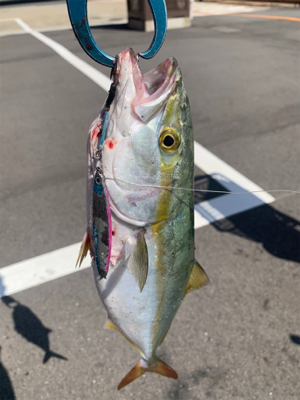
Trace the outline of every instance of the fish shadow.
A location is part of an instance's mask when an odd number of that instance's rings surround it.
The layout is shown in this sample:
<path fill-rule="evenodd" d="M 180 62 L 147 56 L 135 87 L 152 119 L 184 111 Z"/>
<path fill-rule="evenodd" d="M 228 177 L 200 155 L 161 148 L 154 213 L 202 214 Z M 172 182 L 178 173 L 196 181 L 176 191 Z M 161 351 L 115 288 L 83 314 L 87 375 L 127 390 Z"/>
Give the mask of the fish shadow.
<path fill-rule="evenodd" d="M 196 388 L 200 385 L 205 387 L 206 394 L 205 392 L 206 397 L 210 397 L 215 398 L 214 395 L 215 390 L 221 382 L 225 378 L 226 372 L 221 372 L 219 368 L 211 367 L 206 368 L 201 368 L 196 370 L 190 374 L 186 375 L 174 382 L 172 382 L 171 386 L 167 393 L 166 397 L 171 400 L 199 400 L 199 396 L 192 395 L 191 391 Z"/>
<path fill-rule="evenodd" d="M 2 362 L 1 355 L 1 353 L 2 349 L 0 345 L 0 400 L 15 400 L 15 395 L 14 391 L 13 386 L 8 373 Z"/>
<path fill-rule="evenodd" d="M 291 334 L 289 336 L 291 341 L 295 344 L 299 346 L 300 346 L 300 336 Z"/>
<path fill-rule="evenodd" d="M 245 201 L 247 205 L 253 204 L 253 208 L 235 215 L 215 221 L 213 215 L 209 215 L 209 209 L 204 210 L 201 206 L 201 202 L 209 201 L 213 202 L 215 198 L 222 196 L 225 204 L 225 198 L 229 194 L 195 192 L 194 201 L 196 210 L 208 220 L 211 218 L 211 225 L 220 232 L 226 232 L 262 244 L 265 250 L 274 256 L 283 259 L 300 263 L 300 253 L 299 249 L 300 239 L 300 222 L 293 218 L 277 210 L 271 206 L 262 202 L 255 194 L 237 195 L 240 203 Z M 223 190 L 227 191 L 226 187 L 222 186 L 222 178 L 217 181 L 214 179 L 214 175 L 202 175 L 195 177 L 195 189 L 206 190 Z M 245 192 L 245 189 L 226 178 L 226 182 L 230 185 L 234 192 Z M 213 211 L 223 213 L 222 209 L 217 207 L 222 207 L 222 201 L 213 203 L 218 205 Z M 217 178 L 221 178 L 219 173 Z"/>
<path fill-rule="evenodd" d="M 16 332 L 22 336 L 29 342 L 39 347 L 45 352 L 43 360 L 43 364 L 49 361 L 50 358 L 53 357 L 64 360 L 67 360 L 67 358 L 50 350 L 50 346 L 49 335 L 52 331 L 52 330 L 44 326 L 40 319 L 27 307 L 23 305 L 10 296 L 6 296 L 1 299 L 4 304 L 9 308 L 13 309 L 12 315 L 14 323 L 14 328 Z"/>

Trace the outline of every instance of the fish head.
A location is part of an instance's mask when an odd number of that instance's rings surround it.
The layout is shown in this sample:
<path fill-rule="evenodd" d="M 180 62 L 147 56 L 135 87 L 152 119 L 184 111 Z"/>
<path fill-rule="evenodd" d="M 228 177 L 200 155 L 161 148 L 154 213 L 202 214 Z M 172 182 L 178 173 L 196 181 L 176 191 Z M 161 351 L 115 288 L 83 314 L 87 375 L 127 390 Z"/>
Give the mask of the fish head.
<path fill-rule="evenodd" d="M 132 49 L 125 49 L 119 56 L 118 66 L 116 72 L 117 88 L 114 100 L 110 108 L 106 135 L 102 152 L 102 165 L 112 209 L 118 217 L 132 224 L 142 226 L 159 222 L 168 218 L 178 211 L 182 202 L 182 198 L 176 194 L 176 188 L 186 187 L 191 190 L 193 186 L 193 136 L 189 104 L 182 80 L 182 76 L 177 61 L 173 58 L 168 58 L 156 68 L 144 74 L 140 70 L 136 54 Z M 159 211 L 161 204 L 165 204 L 163 212 Z M 185 192 L 184 196 L 192 196 L 192 192 Z"/>

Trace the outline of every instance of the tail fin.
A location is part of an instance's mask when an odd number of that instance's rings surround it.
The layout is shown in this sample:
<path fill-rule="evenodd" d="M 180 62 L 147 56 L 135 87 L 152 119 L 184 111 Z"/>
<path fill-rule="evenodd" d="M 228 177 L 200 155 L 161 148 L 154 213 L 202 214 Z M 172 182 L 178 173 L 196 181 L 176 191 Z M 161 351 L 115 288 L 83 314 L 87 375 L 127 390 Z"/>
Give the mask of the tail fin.
<path fill-rule="evenodd" d="M 175 370 L 174 370 L 169 366 L 157 357 L 157 361 L 155 365 L 150 367 L 144 366 L 145 362 L 144 360 L 140 360 L 132 369 L 122 380 L 119 384 L 118 386 L 118 390 L 120 390 L 124 387 L 132 382 L 138 378 L 146 372 L 151 372 L 159 374 L 166 377 L 174 379 L 178 379 L 178 376 Z"/>
<path fill-rule="evenodd" d="M 54 357 L 65 360 L 69 360 L 67 358 L 63 356 L 49 350 L 49 351 L 46 352 L 43 360 L 43 364 L 44 364 L 52 357 Z"/>

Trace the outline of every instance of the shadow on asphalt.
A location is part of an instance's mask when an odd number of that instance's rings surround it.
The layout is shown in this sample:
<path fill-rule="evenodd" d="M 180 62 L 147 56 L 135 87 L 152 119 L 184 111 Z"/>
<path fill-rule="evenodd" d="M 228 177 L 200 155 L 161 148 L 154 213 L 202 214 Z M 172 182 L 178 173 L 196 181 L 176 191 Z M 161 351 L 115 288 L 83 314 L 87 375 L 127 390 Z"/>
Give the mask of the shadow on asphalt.
<path fill-rule="evenodd" d="M 204 190 L 204 192 L 199 191 L 194 193 L 194 204 L 200 203 L 200 202 L 209 200 L 217 197 L 224 196 L 224 193 L 215 193 L 205 192 L 205 190 L 222 191 L 228 191 L 227 189 L 209 175 L 198 175 L 194 177 L 194 189 L 199 190 Z"/>
<path fill-rule="evenodd" d="M 269 205 L 266 204 L 255 208 L 210 224 L 219 231 L 230 233 L 261 244 L 263 245 L 264 249 L 274 256 L 283 259 L 300 263 L 300 254 L 299 250 L 300 236 L 300 222 L 292 218 L 285 214 L 278 211 Z M 195 176 L 195 189 L 210 190 L 227 190 L 208 175 Z M 221 195 L 226 196 L 226 194 L 214 193 L 202 193 L 196 192 L 194 196 L 194 203 L 196 204 Z M 239 252 L 243 253 L 242 248 Z"/>
<path fill-rule="evenodd" d="M 300 346 L 300 336 L 296 335 L 290 334 L 290 336 L 289 336 L 291 341 L 295 344 Z"/>
<path fill-rule="evenodd" d="M 226 374 L 225 372 L 216 367 L 208 367 L 201 369 L 196 370 L 190 375 L 186 375 L 186 377 L 180 378 L 175 382 L 172 382 L 171 388 L 167 393 L 167 398 L 171 400 L 197 400 L 199 399 L 198 395 L 192 397 L 191 390 L 192 388 L 200 384 L 205 386 L 206 396 L 210 398 L 215 398 L 215 390 L 223 379 L 225 378 Z"/>
<path fill-rule="evenodd" d="M 51 357 L 55 357 L 64 360 L 68 360 L 63 356 L 58 354 L 50 350 L 49 335 L 52 331 L 52 330 L 44 326 L 38 317 L 27 307 L 18 302 L 14 298 L 7 296 L 1 299 L 4 304 L 9 308 L 13 309 L 12 315 L 14 322 L 14 328 L 18 334 L 22 335 L 27 341 L 41 348 L 45 353 L 43 360 L 44 365 Z"/>
<path fill-rule="evenodd" d="M 0 400 L 15 400 L 15 396 L 13 387 L 9 376 L 7 371 L 2 362 L 1 357 L 1 353 L 2 349 L 0 345 Z"/>
<path fill-rule="evenodd" d="M 130 29 L 127 23 L 123 23 L 121 24 L 116 24 L 104 25 L 94 26 L 90 28 L 93 30 L 99 30 L 97 29 L 106 30 L 121 30 L 126 31 L 130 30 L 132 31 L 131 27 Z M 115 21 L 113 20 L 115 19 L 111 19 L 111 21 Z M 117 20 L 117 19 L 115 20 L 116 22 Z"/>

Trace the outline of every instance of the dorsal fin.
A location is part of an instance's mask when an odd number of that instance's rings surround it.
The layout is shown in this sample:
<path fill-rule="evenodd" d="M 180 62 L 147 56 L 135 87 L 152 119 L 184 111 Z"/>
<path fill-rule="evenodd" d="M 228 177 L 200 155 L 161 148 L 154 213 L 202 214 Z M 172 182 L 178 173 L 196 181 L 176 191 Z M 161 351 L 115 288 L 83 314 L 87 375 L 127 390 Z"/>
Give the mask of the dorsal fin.
<path fill-rule="evenodd" d="M 209 279 L 207 275 L 204 270 L 196 260 L 194 260 L 194 263 L 192 271 L 188 282 L 186 287 L 184 296 L 191 291 L 199 289 L 199 288 L 204 286 L 209 283 Z"/>
<path fill-rule="evenodd" d="M 147 245 L 144 236 L 144 229 L 140 229 L 136 237 L 136 241 L 134 244 L 130 244 L 131 249 L 130 250 L 130 254 L 127 266 L 131 273 L 134 275 L 135 279 L 139 286 L 141 293 L 143 289 L 146 282 L 147 277 L 148 273 L 148 254 Z"/>

